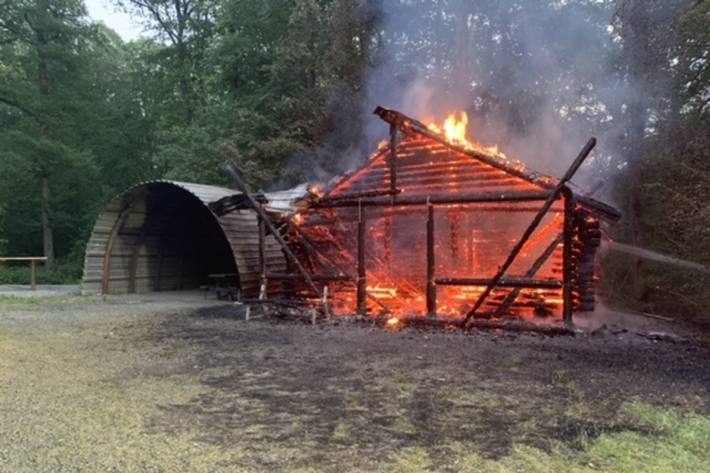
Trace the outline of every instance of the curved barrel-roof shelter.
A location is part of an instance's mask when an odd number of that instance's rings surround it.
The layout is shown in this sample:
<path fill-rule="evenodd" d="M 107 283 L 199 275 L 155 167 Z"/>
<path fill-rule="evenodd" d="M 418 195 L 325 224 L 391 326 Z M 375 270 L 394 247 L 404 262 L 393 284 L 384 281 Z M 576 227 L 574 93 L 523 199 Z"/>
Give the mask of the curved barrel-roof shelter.
<path fill-rule="evenodd" d="M 258 223 L 255 211 L 242 206 L 226 208 L 217 201 L 240 193 L 231 189 L 184 182 L 160 180 L 138 184 L 111 201 L 97 219 L 87 246 L 81 289 L 87 292 L 123 293 L 191 289 L 207 283 L 209 273 L 237 273 L 242 296 L 254 296 L 258 293 L 259 275 Z M 266 238 L 266 254 L 269 267 L 286 267 L 283 253 L 272 235 Z"/>

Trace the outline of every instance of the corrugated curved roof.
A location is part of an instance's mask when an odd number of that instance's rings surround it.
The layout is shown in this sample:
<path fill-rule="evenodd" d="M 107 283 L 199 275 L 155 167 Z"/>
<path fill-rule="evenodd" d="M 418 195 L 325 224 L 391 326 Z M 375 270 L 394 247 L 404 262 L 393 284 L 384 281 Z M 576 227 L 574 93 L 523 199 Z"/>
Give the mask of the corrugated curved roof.
<path fill-rule="evenodd" d="M 231 248 L 235 264 L 238 271 L 243 293 L 248 296 L 255 295 L 258 290 L 259 276 L 258 226 L 256 213 L 249 209 L 238 209 L 222 215 L 215 214 L 209 205 L 229 195 L 240 194 L 237 191 L 222 187 L 171 180 L 153 180 L 140 182 L 109 202 L 102 214 L 98 217 L 87 247 L 82 285 L 87 290 L 100 290 L 106 252 L 109 245 L 110 235 L 122 215 L 124 208 L 123 201 L 125 196 L 140 193 L 142 189 L 163 185 L 179 188 L 199 200 L 215 219 Z M 267 257 L 269 268 L 275 271 L 284 270 L 285 261 L 281 250 L 273 236 L 269 235 L 267 239 Z M 122 268 L 113 269 L 110 265 L 110 277 L 122 280 L 127 278 L 126 274 L 113 275 Z M 119 283 L 116 287 L 122 287 Z"/>

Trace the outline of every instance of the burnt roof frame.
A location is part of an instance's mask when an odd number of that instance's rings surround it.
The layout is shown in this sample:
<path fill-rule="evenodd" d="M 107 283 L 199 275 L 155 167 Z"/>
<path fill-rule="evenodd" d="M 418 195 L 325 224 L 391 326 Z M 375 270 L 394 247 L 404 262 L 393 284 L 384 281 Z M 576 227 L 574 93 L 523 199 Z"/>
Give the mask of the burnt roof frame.
<path fill-rule="evenodd" d="M 377 106 L 373 113 L 377 115 L 384 121 L 390 124 L 391 130 L 396 129 L 409 136 L 419 135 L 435 141 L 457 153 L 464 155 L 516 177 L 520 178 L 546 191 L 554 189 L 559 179 L 527 169 L 523 163 L 518 161 L 512 161 L 475 149 L 470 149 L 451 143 L 441 134 L 429 129 L 425 124 L 398 111 Z M 580 195 L 569 189 L 573 193 L 577 203 L 598 217 L 611 222 L 617 222 L 621 217 L 621 213 L 615 208 L 596 199 L 586 196 Z M 345 200 L 352 196 L 329 197 L 331 191 L 354 178 L 363 170 L 379 159 L 386 158 L 391 152 L 393 140 L 390 138 L 390 143 L 383 147 L 362 166 L 336 183 L 326 193 L 321 202 L 333 200 Z M 400 192 L 394 191 L 388 192 L 393 196 Z M 359 198 L 365 196 L 354 196 L 351 198 Z"/>

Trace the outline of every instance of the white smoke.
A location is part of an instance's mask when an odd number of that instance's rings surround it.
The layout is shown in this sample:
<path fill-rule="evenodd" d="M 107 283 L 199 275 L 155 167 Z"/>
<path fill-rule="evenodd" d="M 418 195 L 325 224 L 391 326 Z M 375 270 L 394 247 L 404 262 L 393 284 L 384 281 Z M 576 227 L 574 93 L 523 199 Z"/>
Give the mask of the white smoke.
<path fill-rule="evenodd" d="M 382 3 L 381 54 L 379 63 L 370 73 L 363 111 L 368 150 L 386 134 L 388 127 L 370 113 L 378 105 L 394 108 L 422 121 L 441 120 L 452 110 L 466 110 L 469 114 L 473 137 L 485 145 L 498 144 L 504 153 L 522 161 L 535 170 L 557 176 L 561 175 L 590 136 L 598 136 L 599 144 L 592 158 L 574 180 L 582 187 L 612 172 L 620 152 L 618 147 L 623 134 L 623 115 L 634 92 L 622 81 L 614 63 L 619 44 L 611 25 L 616 2 L 609 0 L 583 1 L 506 0 L 474 2 L 459 0 L 395 0 Z"/>

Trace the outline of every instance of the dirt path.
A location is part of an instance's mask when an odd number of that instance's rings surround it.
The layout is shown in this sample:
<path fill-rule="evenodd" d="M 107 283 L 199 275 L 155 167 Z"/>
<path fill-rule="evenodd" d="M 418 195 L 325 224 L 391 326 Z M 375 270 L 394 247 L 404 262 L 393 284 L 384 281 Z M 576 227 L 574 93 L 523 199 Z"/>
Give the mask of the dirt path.
<path fill-rule="evenodd" d="M 117 299 L 106 302 L 97 299 L 75 298 L 46 304 L 0 304 L 0 471 L 393 471 L 460 471 L 472 453 L 478 461 L 503 459 L 521 446 L 543 452 L 584 449 L 582 442 L 621 432 L 646 434 L 643 427 L 624 414 L 629 403 L 639 402 L 706 414 L 710 408 L 708 350 L 701 345 L 656 342 L 627 334 L 555 338 L 500 334 L 425 333 L 408 330 L 394 332 L 349 324 L 318 327 L 269 319 L 242 321 L 233 307 L 192 299 L 182 301 Z"/>

